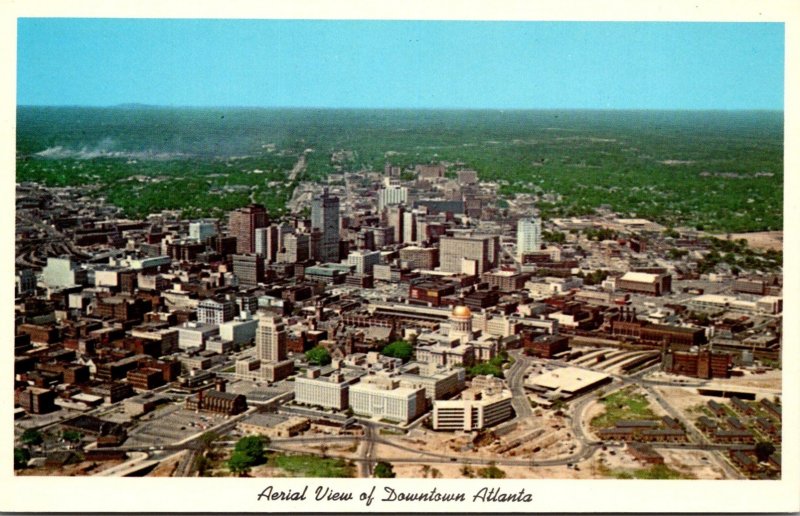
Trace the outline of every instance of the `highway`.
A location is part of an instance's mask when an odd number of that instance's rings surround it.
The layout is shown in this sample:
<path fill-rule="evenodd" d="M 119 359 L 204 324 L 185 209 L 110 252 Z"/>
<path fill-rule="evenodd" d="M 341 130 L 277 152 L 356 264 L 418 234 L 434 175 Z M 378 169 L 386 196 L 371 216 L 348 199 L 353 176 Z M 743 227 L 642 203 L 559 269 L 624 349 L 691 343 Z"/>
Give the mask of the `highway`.
<path fill-rule="evenodd" d="M 530 364 L 530 359 L 518 351 L 513 351 L 509 353 L 515 360 L 514 364 L 506 371 L 506 376 L 508 385 L 513 395 L 512 404 L 516 415 L 515 420 L 526 418 L 532 416 L 532 410 L 530 402 L 524 387 L 524 382 L 525 374 Z"/>

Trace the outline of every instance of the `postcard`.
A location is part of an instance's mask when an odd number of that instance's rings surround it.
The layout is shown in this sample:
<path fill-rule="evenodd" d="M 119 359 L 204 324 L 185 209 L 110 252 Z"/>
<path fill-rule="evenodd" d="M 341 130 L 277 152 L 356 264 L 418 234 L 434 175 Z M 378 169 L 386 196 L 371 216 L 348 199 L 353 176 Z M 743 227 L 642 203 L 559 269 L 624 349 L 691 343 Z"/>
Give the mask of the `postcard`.
<path fill-rule="evenodd" d="M 15 290 L 3 309 L 13 316 L 13 351 L 6 346 L 4 425 L 0 509 L 15 512 L 774 512 L 799 510 L 796 319 L 796 183 L 798 10 L 779 0 L 744 6 L 720 2 L 611 2 L 600 10 L 585 2 L 495 3 L 179 3 L 118 6 L 85 1 L 49 4 L 25 2 L 4 6 L 6 75 L 2 130 L 7 175 L 5 236 L 15 244 L 2 269 Z"/>

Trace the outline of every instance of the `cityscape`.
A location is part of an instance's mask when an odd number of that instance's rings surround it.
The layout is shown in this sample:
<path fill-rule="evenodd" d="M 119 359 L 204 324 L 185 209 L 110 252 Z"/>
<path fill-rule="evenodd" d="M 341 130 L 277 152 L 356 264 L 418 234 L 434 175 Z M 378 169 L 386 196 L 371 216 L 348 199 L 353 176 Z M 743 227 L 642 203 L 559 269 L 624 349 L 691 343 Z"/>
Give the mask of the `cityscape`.
<path fill-rule="evenodd" d="M 17 476 L 497 479 L 637 479 L 776 480 L 781 478 L 783 351 L 783 112 L 778 110 L 687 111 L 663 110 L 421 110 L 168 107 L 123 103 L 109 107 L 17 106 L 14 340 L 14 471 Z"/>
<path fill-rule="evenodd" d="M 17 184 L 16 424 L 20 474 L 284 475 L 296 471 L 310 475 L 439 477 L 484 476 L 580 478 L 649 474 L 678 478 L 774 478 L 780 475 L 781 395 L 781 274 L 743 269 L 734 275 L 725 264 L 700 273 L 710 253 L 749 250 L 744 242 L 599 210 L 595 216 L 541 219 L 529 194 L 509 198 L 502 214 L 496 209 L 497 185 L 481 181 L 475 170 L 457 169 L 453 178 L 446 164 L 422 164 L 409 168 L 387 164 L 383 170 L 335 174 L 325 183 L 301 180 L 288 204 L 289 214 L 273 221 L 262 204 L 248 204 L 219 219 L 187 220 L 168 210 L 132 221 L 82 187 L 49 187 L 25 181 Z M 237 444 L 250 436 L 263 436 L 271 459 L 235 462 Z M 757 242 L 780 250 L 779 233 Z"/>

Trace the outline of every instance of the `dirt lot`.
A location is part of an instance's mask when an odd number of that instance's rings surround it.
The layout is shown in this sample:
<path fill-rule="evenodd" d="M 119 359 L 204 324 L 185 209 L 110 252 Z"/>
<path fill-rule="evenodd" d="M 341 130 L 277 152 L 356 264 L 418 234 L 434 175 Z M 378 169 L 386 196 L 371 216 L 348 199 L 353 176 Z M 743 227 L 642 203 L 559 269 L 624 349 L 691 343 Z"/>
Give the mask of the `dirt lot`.
<path fill-rule="evenodd" d="M 187 451 L 183 451 L 162 462 L 147 475 L 149 477 L 171 477 L 178 465 Z"/>
<path fill-rule="evenodd" d="M 771 249 L 776 250 L 782 250 L 783 246 L 783 231 L 776 231 L 772 232 L 763 232 L 741 233 L 731 234 L 731 239 L 737 240 L 739 239 L 743 239 L 747 240 L 749 246 L 755 249 L 763 250 L 767 250 Z"/>
<path fill-rule="evenodd" d="M 746 370 L 744 377 L 734 377 L 727 379 L 715 379 L 708 384 L 709 388 L 715 388 L 711 385 L 718 385 L 730 388 L 736 386 L 756 388 L 756 389 L 775 390 L 779 391 L 782 387 L 782 370 L 777 369 L 767 371 L 762 374 L 754 374 L 751 370 Z"/>
<path fill-rule="evenodd" d="M 16 471 L 15 473 L 22 476 L 84 476 L 93 475 L 123 463 L 123 461 L 102 461 L 94 462 L 86 461 L 57 468 L 49 468 L 45 467 L 25 469 Z"/>

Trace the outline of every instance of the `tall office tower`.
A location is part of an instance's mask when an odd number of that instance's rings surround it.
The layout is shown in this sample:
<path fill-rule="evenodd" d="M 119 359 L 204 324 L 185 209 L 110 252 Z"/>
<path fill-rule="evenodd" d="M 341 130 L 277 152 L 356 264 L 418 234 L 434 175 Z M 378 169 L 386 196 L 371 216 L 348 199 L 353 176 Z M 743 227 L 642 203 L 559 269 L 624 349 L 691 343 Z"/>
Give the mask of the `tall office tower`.
<path fill-rule="evenodd" d="M 253 287 L 258 285 L 258 283 L 264 281 L 264 261 L 261 256 L 254 254 L 238 254 L 233 256 L 232 265 L 234 275 L 238 278 L 240 286 L 249 287 Z"/>
<path fill-rule="evenodd" d="M 541 245 L 541 221 L 538 217 L 522 218 L 518 221 L 517 230 L 517 253 L 520 258 L 523 254 L 539 250 Z"/>
<path fill-rule="evenodd" d="M 417 233 L 416 214 L 414 211 L 403 213 L 403 228 L 402 243 L 412 243 L 417 241 Z"/>
<path fill-rule="evenodd" d="M 339 243 L 340 239 L 339 226 L 339 198 L 328 194 L 327 189 L 325 189 L 322 194 L 314 198 L 312 202 L 312 209 L 311 213 L 312 227 L 320 230 L 322 234 L 322 238 L 320 244 L 320 261 L 325 262 L 339 262 Z"/>
<path fill-rule="evenodd" d="M 393 229 L 393 240 L 395 243 L 399 243 L 403 242 L 403 223 L 404 209 L 403 205 L 399 205 L 395 206 L 389 206 L 387 209 L 387 225 Z"/>
<path fill-rule="evenodd" d="M 279 237 L 278 226 L 273 224 L 267 227 L 255 229 L 255 253 L 263 256 L 267 263 L 274 263 L 279 249 L 278 245 L 279 241 Z"/>
<path fill-rule="evenodd" d="M 378 211 L 379 213 L 386 207 L 393 205 L 404 204 L 408 204 L 408 188 L 397 185 L 389 185 L 378 190 Z"/>
<path fill-rule="evenodd" d="M 296 263 L 306 261 L 309 257 L 310 247 L 309 243 L 310 239 L 308 234 L 299 233 L 297 234 L 289 234 L 284 237 L 284 259 L 285 263 Z"/>
<path fill-rule="evenodd" d="M 256 358 L 263 361 L 272 362 L 279 362 L 285 360 L 287 356 L 287 346 L 286 342 L 287 336 L 284 323 L 281 317 L 272 314 L 260 313 L 258 325 L 256 332 Z"/>
<path fill-rule="evenodd" d="M 254 253 L 256 241 L 255 234 L 256 229 L 268 226 L 268 215 L 264 206 L 259 204 L 252 204 L 248 206 L 231 212 L 229 216 L 229 234 L 237 238 L 237 245 L 236 249 L 238 254 Z"/>
<path fill-rule="evenodd" d="M 309 258 L 315 261 L 320 261 L 322 234 L 318 229 L 314 229 L 309 236 Z"/>
<path fill-rule="evenodd" d="M 480 274 L 496 266 L 498 260 L 499 236 L 455 236 L 453 237 L 440 237 L 440 267 L 442 271 L 459 273 L 464 272 L 471 274 Z"/>

